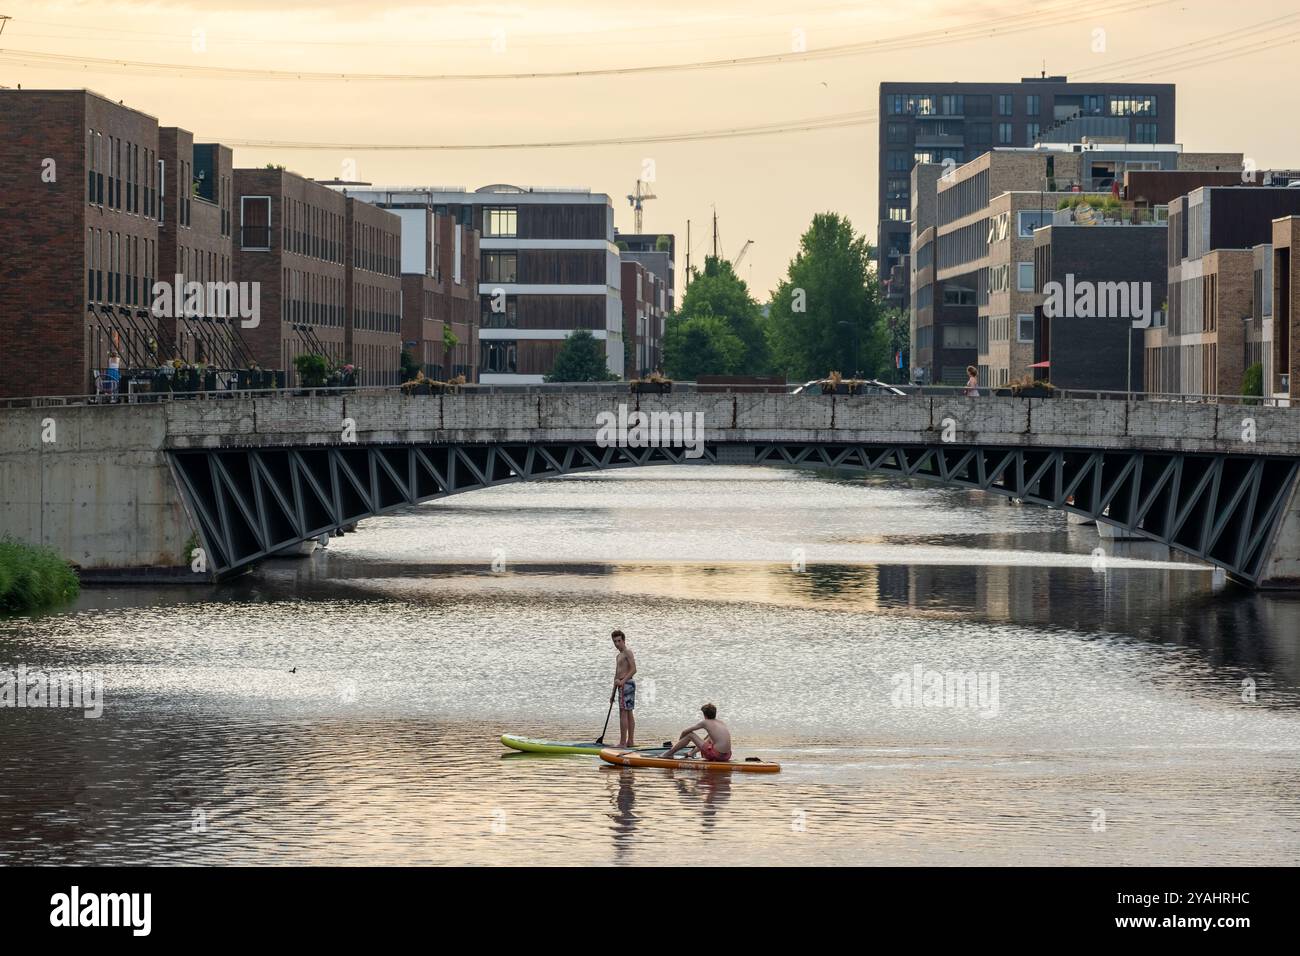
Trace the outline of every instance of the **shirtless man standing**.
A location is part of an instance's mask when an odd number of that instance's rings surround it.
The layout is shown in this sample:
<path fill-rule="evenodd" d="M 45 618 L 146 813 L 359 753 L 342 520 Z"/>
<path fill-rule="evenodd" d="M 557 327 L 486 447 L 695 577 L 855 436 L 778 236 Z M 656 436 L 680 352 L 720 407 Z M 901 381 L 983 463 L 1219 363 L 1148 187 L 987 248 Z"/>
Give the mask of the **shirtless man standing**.
<path fill-rule="evenodd" d="M 616 661 L 616 671 L 612 699 L 617 696 L 620 718 L 620 737 L 618 748 L 634 748 L 635 724 L 634 713 L 636 684 L 633 678 L 637 670 L 634 656 L 626 642 L 625 636 L 621 630 L 616 630 L 611 633 L 611 638 L 618 653 Z"/>
<path fill-rule="evenodd" d="M 685 729 L 677 741 L 662 757 L 669 758 L 682 749 L 689 746 L 695 746 L 703 760 L 723 762 L 730 761 L 732 754 L 732 744 L 730 731 L 725 724 L 716 718 L 716 707 L 710 702 L 700 708 L 704 719 L 698 723 Z M 707 736 L 702 740 L 693 731 L 703 730 Z"/>

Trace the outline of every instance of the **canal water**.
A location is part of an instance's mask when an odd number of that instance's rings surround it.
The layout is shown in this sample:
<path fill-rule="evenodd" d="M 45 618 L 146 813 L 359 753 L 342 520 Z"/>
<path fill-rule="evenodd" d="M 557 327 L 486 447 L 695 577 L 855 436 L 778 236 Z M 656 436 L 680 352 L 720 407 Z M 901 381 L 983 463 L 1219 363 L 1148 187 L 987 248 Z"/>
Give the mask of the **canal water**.
<path fill-rule="evenodd" d="M 0 708 L 0 863 L 368 864 L 817 864 L 1296 864 L 1300 854 L 1300 600 L 1249 594 L 1151 544 L 1107 542 L 1058 513 L 976 493 L 779 469 L 673 466 L 489 488 L 372 520 L 308 558 L 276 561 L 221 588 L 87 588 L 75 604 L 48 615 L 0 619 L 0 671 L 89 671 L 103 676 L 102 717 L 56 708 Z M 737 753 L 782 762 L 780 775 L 702 774 L 604 767 L 596 757 L 507 756 L 500 733 L 589 740 L 602 731 L 614 665 L 609 631 L 623 628 L 639 661 L 638 744 L 665 740 L 698 718 L 698 706 L 712 700 L 733 729 Z M 975 694 L 955 695 L 954 675 L 970 675 Z"/>

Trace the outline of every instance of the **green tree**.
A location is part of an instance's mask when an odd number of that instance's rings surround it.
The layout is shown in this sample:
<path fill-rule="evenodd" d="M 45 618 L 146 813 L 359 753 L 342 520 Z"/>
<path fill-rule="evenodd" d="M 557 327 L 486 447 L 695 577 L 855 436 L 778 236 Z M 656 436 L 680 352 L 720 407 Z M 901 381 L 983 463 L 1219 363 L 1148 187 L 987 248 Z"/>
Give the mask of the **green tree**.
<path fill-rule="evenodd" d="M 691 316 L 671 315 L 666 324 L 664 346 L 664 364 L 669 377 L 683 381 L 694 381 L 702 374 L 738 374 L 744 371 L 747 353 L 746 345 L 735 333 L 729 323 L 723 317 L 707 313 Z"/>
<path fill-rule="evenodd" d="M 619 376 L 610 373 L 607 369 L 605 343 L 596 339 L 588 329 L 573 331 L 565 340 L 558 353 L 551 373 L 544 378 L 548 382 L 594 382 L 616 380 Z"/>
<path fill-rule="evenodd" d="M 774 295 L 766 328 L 774 368 L 794 379 L 819 378 L 834 370 L 877 377 L 891 366 L 890 334 L 882 319 L 881 295 L 877 279 L 869 267 L 873 251 L 865 238 L 856 234 L 849 220 L 834 213 L 816 214 Z"/>
<path fill-rule="evenodd" d="M 760 308 L 749 292 L 747 285 L 736 274 L 730 262 L 718 257 L 706 257 L 704 271 L 692 269 L 692 279 L 681 304 L 680 315 L 682 319 L 711 316 L 721 319 L 745 348 L 740 365 L 730 371 L 734 374 L 756 375 L 765 373 L 770 365 L 767 341 L 762 328 Z"/>

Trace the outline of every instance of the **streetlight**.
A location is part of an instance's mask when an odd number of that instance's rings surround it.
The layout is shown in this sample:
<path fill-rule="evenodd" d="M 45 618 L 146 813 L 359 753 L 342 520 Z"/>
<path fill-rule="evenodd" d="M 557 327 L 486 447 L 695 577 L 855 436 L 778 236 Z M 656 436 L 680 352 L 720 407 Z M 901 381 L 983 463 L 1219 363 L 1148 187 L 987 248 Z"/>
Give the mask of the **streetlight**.
<path fill-rule="evenodd" d="M 854 332 L 854 358 L 855 366 L 860 365 L 860 360 L 859 339 L 860 335 L 857 323 L 841 320 L 836 323 L 841 326 L 847 326 L 853 328 Z M 860 378 L 860 369 L 855 368 L 852 378 Z"/>

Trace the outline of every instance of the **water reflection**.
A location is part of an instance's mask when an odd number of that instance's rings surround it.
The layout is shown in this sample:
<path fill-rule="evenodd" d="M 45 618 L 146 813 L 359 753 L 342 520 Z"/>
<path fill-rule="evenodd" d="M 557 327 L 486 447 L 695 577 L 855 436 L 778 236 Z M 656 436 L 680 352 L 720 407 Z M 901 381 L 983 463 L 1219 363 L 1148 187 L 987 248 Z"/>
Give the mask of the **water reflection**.
<path fill-rule="evenodd" d="M 69 609 L 0 621 L 0 665 L 100 669 L 106 677 L 105 717 L 94 721 L 57 710 L 0 709 L 0 863 L 771 863 L 1293 863 L 1300 854 L 1295 798 L 1300 750 L 1300 599 L 1242 591 L 1150 544 L 1105 542 L 1057 514 L 978 495 L 758 469 L 662 469 L 499 488 L 376 519 L 307 560 L 277 561 L 220 588 L 87 589 Z M 646 679 L 638 724 L 645 741 L 671 736 L 712 699 L 737 733 L 737 751 L 783 762 L 781 775 L 720 775 L 605 766 L 597 758 L 503 754 L 499 733 L 586 739 L 604 718 L 612 660 L 606 635 L 614 625 L 627 629 Z M 891 681 L 917 665 L 998 673 L 1003 705 L 994 719 L 971 710 L 896 706 Z M 1104 834 L 1090 827 L 1099 806 L 1112 822 Z"/>

